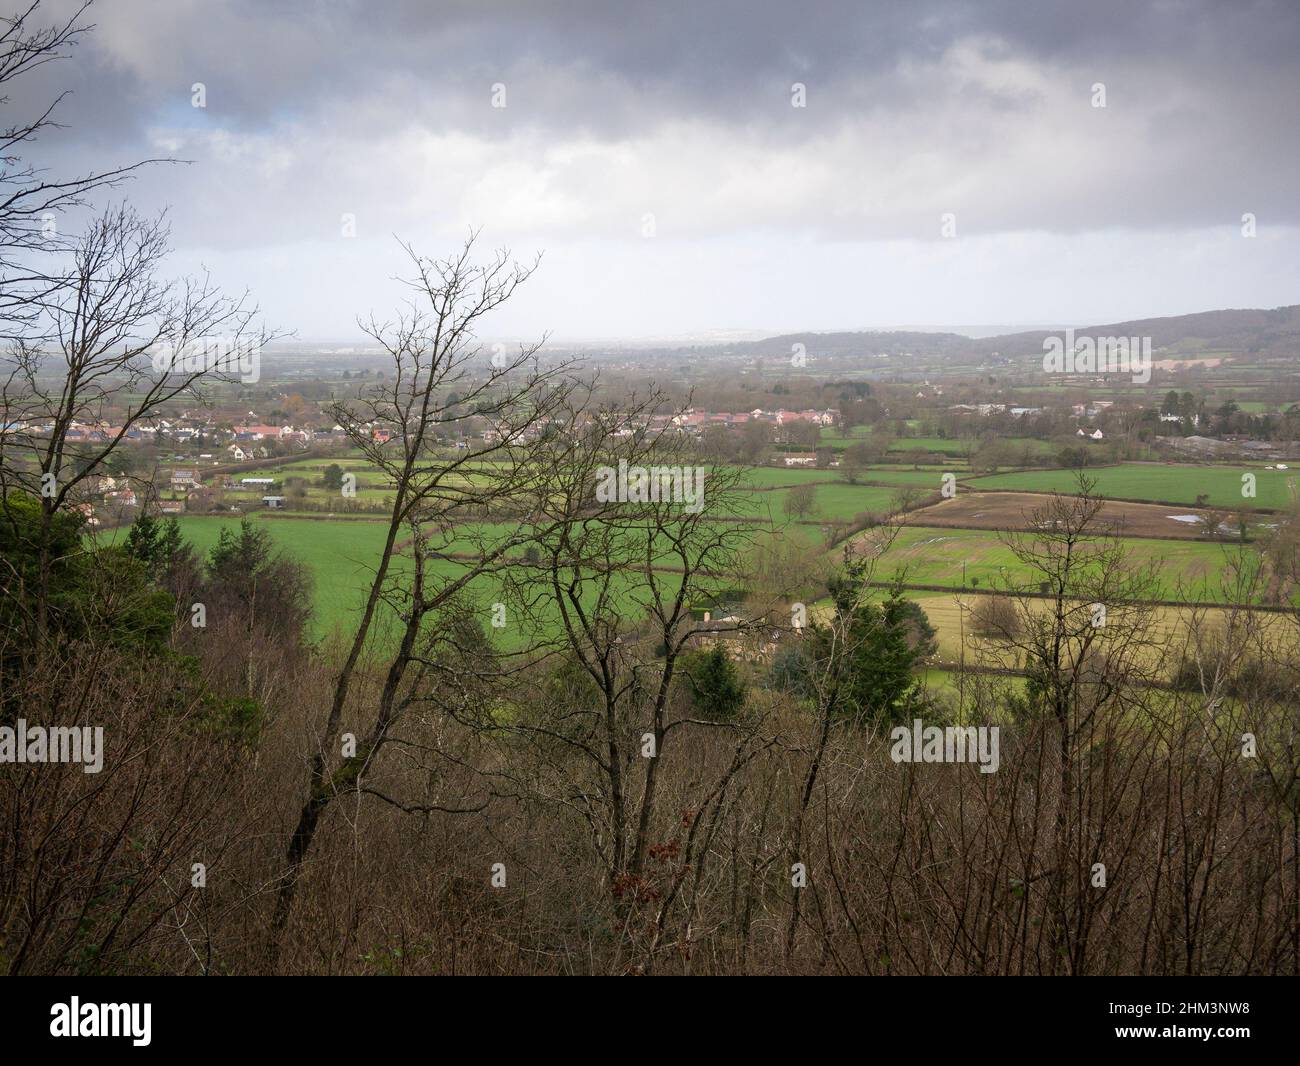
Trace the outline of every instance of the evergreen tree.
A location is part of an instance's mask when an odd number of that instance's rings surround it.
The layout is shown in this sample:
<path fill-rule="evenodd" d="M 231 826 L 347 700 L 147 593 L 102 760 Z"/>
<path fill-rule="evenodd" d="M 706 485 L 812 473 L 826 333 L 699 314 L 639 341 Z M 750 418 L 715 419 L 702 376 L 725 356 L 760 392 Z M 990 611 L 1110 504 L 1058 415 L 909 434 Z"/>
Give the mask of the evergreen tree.
<path fill-rule="evenodd" d="M 745 702 L 746 688 L 723 644 L 718 641 L 712 648 L 694 653 L 687 658 L 684 667 L 687 680 L 695 706 L 702 716 L 714 720 L 726 720 L 732 718 Z"/>
<path fill-rule="evenodd" d="M 850 563 L 847 574 L 830 582 L 830 590 L 835 603 L 838 640 L 827 626 L 812 626 L 811 653 L 812 661 L 830 669 L 834 714 L 892 723 L 909 720 L 919 709 L 919 683 L 914 673 L 937 648 L 934 630 L 920 606 L 903 598 L 896 588 L 883 603 L 863 602 L 860 590 L 864 570 L 862 562 Z"/>

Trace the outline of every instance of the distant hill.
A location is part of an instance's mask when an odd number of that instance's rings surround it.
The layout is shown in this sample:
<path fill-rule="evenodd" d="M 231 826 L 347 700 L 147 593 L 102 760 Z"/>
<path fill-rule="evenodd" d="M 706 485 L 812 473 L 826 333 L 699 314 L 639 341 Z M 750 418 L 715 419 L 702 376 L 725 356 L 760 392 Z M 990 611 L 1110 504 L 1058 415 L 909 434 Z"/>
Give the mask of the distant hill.
<path fill-rule="evenodd" d="M 794 345 L 804 344 L 810 359 L 865 360 L 867 366 L 905 367 L 908 355 L 945 362 L 992 358 L 996 352 L 1003 360 L 1042 355 L 1044 338 L 1063 331 L 1036 330 L 975 339 L 951 332 L 871 331 L 785 334 L 754 341 L 720 346 L 726 354 L 789 359 Z M 1098 336 L 1151 336 L 1153 347 L 1172 355 L 1192 356 L 1199 352 L 1227 352 L 1275 357 L 1294 356 L 1300 353 L 1300 304 L 1273 309 L 1226 309 L 1183 315 L 1076 327 L 1076 333 Z"/>
<path fill-rule="evenodd" d="M 911 353 L 940 354 L 947 352 L 958 354 L 968 352 L 972 339 L 952 332 L 936 333 L 901 331 L 863 331 L 857 332 L 805 333 L 786 334 L 728 346 L 733 354 L 789 358 L 795 344 L 804 344 L 810 356 L 828 356 L 835 357 L 856 356 L 901 355 Z"/>
<path fill-rule="evenodd" d="M 1184 354 L 1194 354 L 1199 351 L 1227 350 L 1238 353 L 1257 353 L 1272 356 L 1300 353 L 1300 304 L 1273 309 L 1228 309 L 1075 328 L 1077 333 L 1101 336 L 1151 336 L 1153 348 L 1165 348 Z M 1041 354 L 1045 337 L 1061 331 L 1031 331 L 984 339 L 977 343 L 1006 356 Z"/>

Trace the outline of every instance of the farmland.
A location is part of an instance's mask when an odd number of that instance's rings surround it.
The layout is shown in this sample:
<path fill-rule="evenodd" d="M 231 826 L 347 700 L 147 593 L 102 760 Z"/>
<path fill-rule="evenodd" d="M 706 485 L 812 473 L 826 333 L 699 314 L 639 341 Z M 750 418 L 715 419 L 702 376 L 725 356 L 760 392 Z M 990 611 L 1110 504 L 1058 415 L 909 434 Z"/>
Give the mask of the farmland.
<path fill-rule="evenodd" d="M 936 663 L 945 668 L 960 664 L 979 665 L 987 647 L 973 632 L 972 612 L 987 597 L 976 593 L 945 593 L 917 592 L 912 596 L 922 607 L 935 630 L 938 648 Z M 1192 623 L 1212 631 L 1222 631 L 1228 623 L 1228 611 L 1214 606 L 1198 610 L 1196 616 L 1190 607 L 1163 606 L 1154 608 L 1149 636 L 1155 646 L 1151 652 L 1157 655 L 1157 648 L 1179 648 L 1190 638 Z M 1265 614 L 1262 619 L 1262 629 L 1280 637 L 1292 623 L 1285 614 Z M 930 673 L 931 679 L 941 671 L 933 669 Z M 1041 609 L 1047 609 L 1047 600 Z"/>
<path fill-rule="evenodd" d="M 1037 576 L 1027 571 L 997 533 L 983 530 L 907 526 L 882 553 L 887 533 L 872 530 L 857 540 L 862 552 L 877 559 L 877 579 L 890 580 L 900 574 L 906 583 L 952 587 L 1018 588 L 1037 580 Z M 1223 598 L 1218 579 L 1234 547 L 1223 545 L 1176 540 L 1134 539 L 1126 544 L 1131 568 L 1155 573 L 1163 599 L 1214 601 Z"/>
<path fill-rule="evenodd" d="M 812 509 L 802 517 L 807 520 L 848 521 L 861 512 L 873 512 L 882 514 L 888 511 L 896 491 L 891 488 L 860 485 L 853 486 L 841 482 L 831 481 L 826 483 L 814 483 Z M 769 491 L 752 492 L 747 498 L 746 513 L 778 523 L 787 519 L 785 508 L 791 489 L 776 489 Z"/>
<path fill-rule="evenodd" d="M 258 528 L 269 531 L 277 547 L 309 570 L 313 584 L 313 614 L 309 632 L 313 639 L 325 639 L 336 633 L 349 635 L 366 598 L 385 539 L 386 526 L 384 522 L 317 518 L 291 519 L 258 514 L 251 518 Z M 238 531 L 238 520 L 215 517 L 184 517 L 177 520 L 183 537 L 203 556 L 217 545 L 222 530 Z M 465 534 L 440 547 L 448 554 L 473 551 L 478 538 L 494 539 L 514 532 L 514 526 L 481 524 L 465 528 Z M 466 563 L 453 557 L 428 561 L 428 571 L 436 578 L 454 578 L 463 575 Z M 499 599 L 497 582 L 488 574 L 476 581 L 471 591 L 483 605 Z M 392 573 L 399 578 L 410 569 L 401 552 L 395 556 Z M 669 591 L 681 580 L 668 571 L 660 571 L 658 579 Z M 524 636 L 513 627 L 504 634 L 503 646 L 521 642 Z M 626 577 L 629 598 L 635 598 L 636 574 Z"/>
<path fill-rule="evenodd" d="M 994 491 L 976 492 L 967 491 L 910 514 L 909 520 L 912 524 L 978 529 L 1031 529 L 1035 523 L 1034 515 L 1049 503 L 1042 494 Z M 1108 501 L 1101 508 L 1098 523 L 1125 536 L 1160 537 L 1174 539 L 1204 539 L 1205 523 L 1211 513 L 1188 507 Z M 1237 536 L 1235 527 L 1219 518 L 1220 533 L 1225 539 Z"/>
<path fill-rule="evenodd" d="M 1261 466 L 1211 466 L 1172 464 L 1132 463 L 1085 470 L 1087 477 L 1096 481 L 1096 493 L 1113 498 L 1193 505 L 1203 493 L 1210 505 L 1226 508 L 1241 507 L 1279 509 L 1288 508 L 1293 501 L 1292 488 L 1300 472 L 1293 470 L 1269 470 Z M 1077 491 L 1077 475 L 1072 470 L 1043 470 L 991 475 L 968 479 L 972 488 L 1069 493 Z M 1255 498 L 1242 497 L 1243 474 L 1254 474 L 1256 490 Z"/>
<path fill-rule="evenodd" d="M 781 538 L 800 542 L 816 553 L 828 550 L 820 526 L 850 522 L 865 513 L 885 515 L 896 505 L 900 488 L 930 494 L 940 488 L 942 474 L 956 472 L 965 491 L 913 513 L 888 554 L 877 563 L 881 574 L 901 574 L 908 584 L 962 587 L 1016 584 L 1024 575 L 994 530 L 1028 528 L 1030 514 L 1045 502 L 1041 493 L 1077 491 L 1076 474 L 1066 470 L 1041 470 L 972 477 L 944 464 L 912 469 L 883 465 L 852 471 L 852 485 L 841 471 L 767 465 L 747 468 L 745 482 L 752 489 L 736 516 L 757 521 Z M 270 476 L 280 483 L 301 478 L 299 495 L 286 500 L 285 510 L 303 517 L 272 519 L 259 507 L 265 488 L 225 490 L 225 504 L 241 507 L 267 523 L 279 545 L 306 564 L 315 578 L 317 614 L 313 627 L 318 636 L 347 621 L 358 603 L 383 541 L 382 504 L 391 495 L 385 476 L 357 455 L 331 459 L 318 457 L 241 471 L 232 478 Z M 1133 566 L 1161 566 L 1160 588 L 1167 598 L 1216 600 L 1220 595 L 1217 578 L 1230 545 L 1206 541 L 1194 502 L 1204 493 L 1210 506 L 1239 506 L 1242 472 L 1256 477 L 1257 495 L 1248 505 L 1276 509 L 1289 504 L 1294 473 L 1255 467 L 1131 463 L 1087 471 L 1102 495 L 1130 500 L 1169 500 L 1169 504 L 1107 503 L 1101 521 L 1129 537 Z M 377 513 L 345 517 L 346 503 L 338 491 L 321 485 L 326 469 L 334 463 L 357 480 L 356 502 Z M 183 533 L 203 552 L 215 544 L 220 528 L 237 520 L 236 516 L 182 518 Z M 792 515 L 790 493 L 799 485 L 812 488 L 811 506 Z M 964 442 L 933 438 L 912 438 L 907 445 L 950 449 Z M 454 477 L 459 481 L 476 477 L 473 465 Z M 858 543 L 873 545 L 880 537 L 868 532 Z M 1254 521 L 1253 532 L 1259 533 L 1267 519 Z"/>

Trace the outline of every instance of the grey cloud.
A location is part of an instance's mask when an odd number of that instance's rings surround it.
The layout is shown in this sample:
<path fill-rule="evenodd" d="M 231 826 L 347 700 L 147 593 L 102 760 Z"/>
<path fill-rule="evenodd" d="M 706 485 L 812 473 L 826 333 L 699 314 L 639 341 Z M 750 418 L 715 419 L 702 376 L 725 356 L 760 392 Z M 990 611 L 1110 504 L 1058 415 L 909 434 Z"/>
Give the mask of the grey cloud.
<path fill-rule="evenodd" d="M 962 236 L 1056 234 L 1066 257 L 1081 235 L 1231 230 L 1249 210 L 1266 230 L 1300 224 L 1292 177 L 1300 163 L 1300 24 L 1290 3 L 1096 0 L 1087 3 L 825 2 L 460 2 L 116 1 L 95 6 L 97 28 L 70 63 L 49 66 L 8 107 L 31 107 L 64 86 L 74 90 L 42 155 L 52 166 L 81 170 L 161 153 L 196 161 L 143 174 L 130 193 L 145 208 L 173 204 L 178 242 L 191 250 L 282 256 L 289 247 L 336 240 L 341 212 L 357 212 L 363 243 L 397 233 L 437 242 L 472 221 L 520 247 L 559 247 L 588 239 L 622 245 L 630 262 L 640 256 L 639 219 L 652 212 L 665 241 L 733 239 L 742 243 L 938 241 L 940 212 L 955 212 Z M 1107 83 L 1108 109 L 1087 106 L 1093 81 Z M 790 107 L 790 83 L 807 83 L 809 107 Z M 490 86 L 506 82 L 510 107 L 489 107 Z M 207 85 L 207 110 L 189 108 L 190 85 Z M 321 270 L 345 271 L 346 258 L 328 257 Z"/>
<path fill-rule="evenodd" d="M 221 5 L 137 0 L 96 9 L 103 28 L 87 47 L 107 57 L 106 66 L 129 69 L 156 108 L 175 101 L 195 79 L 205 81 L 228 121 L 263 126 L 294 117 L 321 117 L 394 84 L 425 87 L 408 107 L 447 122 L 492 129 L 482 104 L 491 81 L 510 79 L 535 106 L 518 110 L 521 120 L 556 129 L 584 128 L 620 136 L 626 124 L 681 113 L 738 122 L 783 120 L 791 130 L 844 117 L 834 103 L 868 99 L 897 104 L 890 76 L 900 62 L 936 60 L 953 43 L 972 36 L 999 38 L 1032 61 L 1109 70 L 1118 78 L 1142 65 L 1174 66 L 1197 84 L 1241 85 L 1277 74 L 1294 89 L 1300 28 L 1293 6 L 1273 3 L 1161 2 L 1141 5 L 1122 0 L 1081 3 L 812 2 L 734 0 L 613 4 L 602 2 L 364 2 L 302 3 L 241 0 Z M 813 84 L 821 101 L 808 117 L 775 110 L 796 78 Z M 566 72 L 567 91 L 556 91 L 547 79 Z"/>

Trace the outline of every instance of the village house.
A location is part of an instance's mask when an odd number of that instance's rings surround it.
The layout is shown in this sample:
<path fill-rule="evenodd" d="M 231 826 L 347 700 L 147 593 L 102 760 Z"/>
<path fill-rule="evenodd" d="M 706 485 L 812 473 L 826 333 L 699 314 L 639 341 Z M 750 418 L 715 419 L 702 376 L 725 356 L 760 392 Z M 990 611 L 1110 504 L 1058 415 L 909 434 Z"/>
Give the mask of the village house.
<path fill-rule="evenodd" d="M 823 411 L 807 410 L 795 412 L 787 412 L 783 410 L 778 410 L 775 415 L 776 424 L 785 425 L 796 422 L 807 422 L 822 426 L 833 426 L 837 418 L 837 412 L 830 409 Z"/>
<path fill-rule="evenodd" d="M 801 411 L 787 411 L 780 409 L 771 413 L 757 408 L 747 412 L 710 412 L 691 409 L 671 417 L 671 426 L 696 435 L 711 427 L 739 428 L 751 422 L 759 422 L 780 426 L 803 422 L 823 426 L 833 426 L 838 421 L 838 412 L 832 409 L 820 411 L 810 409 Z M 655 429 L 657 418 L 651 420 L 650 426 Z"/>
<path fill-rule="evenodd" d="M 235 436 L 238 441 L 276 440 L 295 432 L 292 426 L 258 425 L 238 425 L 234 427 Z"/>

